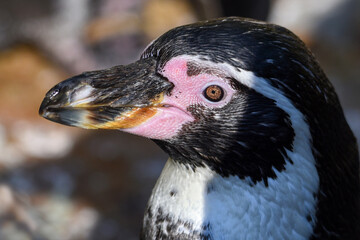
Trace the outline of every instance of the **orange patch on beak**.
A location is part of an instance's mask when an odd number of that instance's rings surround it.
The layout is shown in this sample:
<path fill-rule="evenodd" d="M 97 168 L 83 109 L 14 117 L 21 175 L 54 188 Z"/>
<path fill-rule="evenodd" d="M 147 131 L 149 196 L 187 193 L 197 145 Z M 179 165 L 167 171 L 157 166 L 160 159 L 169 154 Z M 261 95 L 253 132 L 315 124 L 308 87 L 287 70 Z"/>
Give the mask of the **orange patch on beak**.
<path fill-rule="evenodd" d="M 96 128 L 105 129 L 120 129 L 136 127 L 152 117 L 157 113 L 157 109 L 154 107 L 146 107 L 144 108 L 135 108 L 123 115 L 119 117 L 114 121 L 110 121 L 96 126 Z"/>
<path fill-rule="evenodd" d="M 82 125 L 83 128 L 92 129 L 123 129 L 135 127 L 140 125 L 145 122 L 152 117 L 158 112 L 158 107 L 162 105 L 160 104 L 163 99 L 163 94 L 158 94 L 155 98 L 151 100 L 152 105 L 145 107 L 134 107 L 129 111 L 121 114 L 120 116 L 116 117 L 114 121 L 109 121 L 102 123 L 97 124 L 87 120 L 85 124 L 84 122 Z"/>

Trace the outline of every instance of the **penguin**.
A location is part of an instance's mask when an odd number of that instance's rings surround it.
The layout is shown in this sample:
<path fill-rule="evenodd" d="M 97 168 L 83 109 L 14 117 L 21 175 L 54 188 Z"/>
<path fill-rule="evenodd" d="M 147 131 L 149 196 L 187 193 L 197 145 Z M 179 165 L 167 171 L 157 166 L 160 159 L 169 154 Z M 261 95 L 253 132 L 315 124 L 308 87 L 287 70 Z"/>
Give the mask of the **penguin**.
<path fill-rule="evenodd" d="M 124 66 L 116 66 L 108 69 L 86 72 L 68 79 L 54 86 L 46 95 L 40 107 L 39 114 L 49 120 L 66 125 L 90 129 L 117 129 L 152 139 L 168 154 L 169 158 L 153 190 L 145 212 L 140 239 L 353 239 L 360 239 L 360 192 L 359 157 L 356 140 L 346 121 L 337 94 L 313 55 L 301 40 L 290 31 L 280 26 L 255 20 L 236 17 L 230 17 L 200 22 L 175 28 L 167 32 L 155 40 L 146 48 L 138 61 Z"/>

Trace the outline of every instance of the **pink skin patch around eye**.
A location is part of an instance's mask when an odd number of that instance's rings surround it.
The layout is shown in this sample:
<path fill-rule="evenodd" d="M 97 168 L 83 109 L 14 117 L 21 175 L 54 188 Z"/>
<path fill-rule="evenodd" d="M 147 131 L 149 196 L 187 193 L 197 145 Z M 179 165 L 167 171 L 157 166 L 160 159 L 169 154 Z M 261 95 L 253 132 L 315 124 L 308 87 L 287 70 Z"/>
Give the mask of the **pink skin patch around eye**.
<path fill-rule="evenodd" d="M 166 94 L 162 102 L 165 107 L 158 108 L 156 115 L 144 123 L 136 127 L 125 129 L 123 131 L 150 138 L 162 140 L 174 137 L 185 124 L 194 121 L 194 117 L 187 110 L 189 106 L 199 104 L 209 108 L 218 108 L 227 104 L 230 100 L 235 90 L 231 88 L 228 82 L 217 76 L 205 73 L 201 73 L 198 75 L 188 76 L 187 71 L 188 69 L 187 64 L 190 60 L 185 57 L 176 57 L 167 62 L 162 71 L 162 75 L 174 84 L 174 87 L 168 97 Z M 217 85 L 223 88 L 225 93 L 223 99 L 218 102 L 212 102 L 206 99 L 203 95 L 203 91 L 210 85 Z"/>

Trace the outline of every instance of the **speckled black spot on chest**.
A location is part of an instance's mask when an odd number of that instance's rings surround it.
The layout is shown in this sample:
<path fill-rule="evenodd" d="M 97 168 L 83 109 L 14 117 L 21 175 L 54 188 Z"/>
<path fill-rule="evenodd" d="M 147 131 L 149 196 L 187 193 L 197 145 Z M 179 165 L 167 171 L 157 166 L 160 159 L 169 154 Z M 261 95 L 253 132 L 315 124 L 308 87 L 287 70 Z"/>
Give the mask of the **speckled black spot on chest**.
<path fill-rule="evenodd" d="M 211 226 L 209 223 L 205 224 L 199 229 L 195 229 L 192 223 L 187 221 L 176 220 L 170 215 L 166 213 L 160 208 L 155 211 L 150 207 L 147 208 L 144 219 L 145 219 L 144 224 L 141 235 L 141 239 L 147 240 L 151 239 L 155 239 L 159 240 L 164 239 L 170 240 L 174 239 L 193 240 L 211 240 Z"/>

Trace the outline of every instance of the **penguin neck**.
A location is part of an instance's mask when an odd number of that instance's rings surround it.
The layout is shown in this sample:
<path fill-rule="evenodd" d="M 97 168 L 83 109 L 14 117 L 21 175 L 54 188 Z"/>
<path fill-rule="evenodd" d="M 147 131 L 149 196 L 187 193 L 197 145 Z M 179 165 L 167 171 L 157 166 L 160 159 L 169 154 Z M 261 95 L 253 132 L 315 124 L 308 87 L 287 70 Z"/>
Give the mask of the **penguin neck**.
<path fill-rule="evenodd" d="M 253 184 L 249 178 L 241 179 L 236 176 L 223 177 L 207 167 L 198 167 L 194 168 L 169 159 L 166 164 L 154 188 L 145 213 L 142 235 L 144 239 L 156 239 L 160 236 L 175 240 L 179 238 L 190 239 L 267 239 L 271 236 L 277 239 L 285 238 L 290 239 L 306 239 L 311 236 L 315 222 L 315 212 L 316 204 L 311 187 L 307 188 L 306 179 L 308 173 L 294 172 L 293 165 L 289 163 L 289 169 L 279 173 L 277 179 L 270 179 L 267 187 L 263 181 Z M 297 187 L 300 178 L 304 178 L 305 184 Z M 293 174 L 297 175 L 293 181 Z"/>

